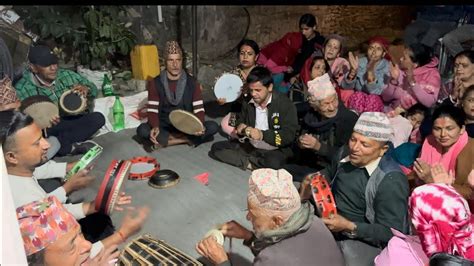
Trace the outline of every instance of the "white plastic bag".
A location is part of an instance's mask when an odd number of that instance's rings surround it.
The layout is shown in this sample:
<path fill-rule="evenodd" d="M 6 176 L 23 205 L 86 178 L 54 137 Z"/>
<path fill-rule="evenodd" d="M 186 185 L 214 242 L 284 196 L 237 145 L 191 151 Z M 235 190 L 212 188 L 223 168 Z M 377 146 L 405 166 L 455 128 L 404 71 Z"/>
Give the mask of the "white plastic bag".
<path fill-rule="evenodd" d="M 112 82 L 112 75 L 111 71 L 107 71 L 103 70 L 97 71 L 91 70 L 80 65 L 77 68 L 77 73 L 78 73 L 82 76 L 90 81 L 95 84 L 98 90 L 101 91 L 102 89 L 102 85 L 104 77 L 104 74 L 108 75 L 109 78 Z"/>

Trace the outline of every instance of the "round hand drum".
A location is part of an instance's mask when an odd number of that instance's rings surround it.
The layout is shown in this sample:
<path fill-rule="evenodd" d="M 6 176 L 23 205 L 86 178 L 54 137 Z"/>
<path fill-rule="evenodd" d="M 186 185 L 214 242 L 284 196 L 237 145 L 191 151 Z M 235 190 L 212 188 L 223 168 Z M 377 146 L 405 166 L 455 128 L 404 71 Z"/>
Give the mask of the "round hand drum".
<path fill-rule="evenodd" d="M 59 111 L 57 105 L 50 100 L 49 97 L 42 95 L 34 95 L 36 96 L 31 96 L 23 100 L 21 104 L 20 110 L 24 113 L 30 115 L 34 120 L 37 125 L 42 129 L 47 128 L 51 126 L 51 119 L 54 117 L 59 116 Z"/>
<path fill-rule="evenodd" d="M 180 178 L 178 174 L 172 170 L 164 169 L 165 170 L 160 170 L 155 173 L 149 180 L 148 183 L 151 187 L 160 189 L 167 188 L 171 187 L 175 185 L 179 182 Z"/>
<path fill-rule="evenodd" d="M 170 122 L 171 122 L 174 127 L 180 131 L 189 135 L 195 135 L 195 134 L 204 130 L 204 126 L 202 122 L 193 114 L 187 111 L 181 110 L 173 110 L 169 115 Z"/>
<path fill-rule="evenodd" d="M 160 168 L 160 165 L 155 158 L 143 156 L 144 157 L 135 157 L 130 160 L 131 164 L 132 163 L 130 171 L 128 178 L 130 180 L 147 180 L 151 178 Z"/>
<path fill-rule="evenodd" d="M 225 73 L 218 79 L 214 87 L 214 92 L 217 98 L 225 98 L 227 103 L 228 102 L 232 102 L 236 100 L 240 95 L 241 91 L 241 87 L 243 86 L 243 83 L 241 79 L 238 75 L 227 73 Z"/>
<path fill-rule="evenodd" d="M 326 179 L 319 172 L 312 175 L 311 186 L 313 198 L 316 204 L 318 211 L 322 218 L 328 218 L 332 216 L 337 214 L 336 204 L 335 203 L 332 192 L 331 193 L 330 187 Z"/>
<path fill-rule="evenodd" d="M 97 145 L 88 150 L 82 157 L 73 167 L 66 175 L 64 179 L 66 181 L 73 175 L 86 168 L 90 166 L 99 156 L 102 153 L 103 149 L 101 146 Z"/>
<path fill-rule="evenodd" d="M 95 199 L 95 207 L 96 211 L 109 215 L 113 212 L 115 204 L 119 197 L 120 191 L 124 180 L 128 175 L 131 165 L 130 161 L 126 160 L 113 160 L 106 171 L 105 175 L 100 187 L 97 195 Z"/>
<path fill-rule="evenodd" d="M 76 115 L 81 113 L 85 111 L 87 107 L 87 98 L 76 92 L 72 89 L 63 93 L 60 98 L 59 104 L 63 112 L 69 115 Z"/>

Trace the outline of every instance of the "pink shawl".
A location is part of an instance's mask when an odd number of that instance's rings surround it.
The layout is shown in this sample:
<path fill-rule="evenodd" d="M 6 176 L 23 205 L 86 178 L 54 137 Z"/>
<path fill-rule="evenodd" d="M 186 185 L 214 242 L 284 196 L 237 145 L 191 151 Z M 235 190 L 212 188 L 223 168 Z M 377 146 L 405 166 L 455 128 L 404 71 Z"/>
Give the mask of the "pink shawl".
<path fill-rule="evenodd" d="M 467 201 L 450 185 L 438 183 L 424 185 L 416 188 L 411 195 L 409 199 L 409 210 L 411 219 L 417 233 L 420 238 L 423 249 L 428 257 L 437 252 L 446 252 L 452 254 L 457 254 L 471 260 L 474 260 L 474 230 L 474 220 L 470 212 Z"/>
<path fill-rule="evenodd" d="M 436 163 L 441 163 L 448 172 L 452 171 L 452 172 L 455 177 L 456 160 L 459 154 L 466 145 L 468 141 L 468 137 L 467 132 L 464 132 L 459 138 L 457 142 L 444 154 L 441 153 L 441 146 L 436 141 L 433 135 L 429 135 L 425 140 L 422 147 L 420 159 L 430 165 L 434 165 Z"/>

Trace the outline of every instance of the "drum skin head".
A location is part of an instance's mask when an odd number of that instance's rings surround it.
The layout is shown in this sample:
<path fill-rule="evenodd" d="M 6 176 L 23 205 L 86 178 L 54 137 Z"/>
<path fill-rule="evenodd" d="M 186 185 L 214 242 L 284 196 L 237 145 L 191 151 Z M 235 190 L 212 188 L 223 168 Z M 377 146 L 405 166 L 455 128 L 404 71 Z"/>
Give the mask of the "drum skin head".
<path fill-rule="evenodd" d="M 151 187 L 160 189 L 172 187 L 178 183 L 180 178 L 178 174 L 175 172 L 171 170 L 167 169 L 162 169 L 164 170 L 159 170 L 149 179 L 148 183 Z"/>
<path fill-rule="evenodd" d="M 218 79 L 214 87 L 214 92 L 216 96 L 216 98 L 225 98 L 227 103 L 228 102 L 232 102 L 236 100 L 240 95 L 241 91 L 241 87 L 243 86 L 243 83 L 240 77 L 234 74 L 229 73 L 225 73 Z"/>
<path fill-rule="evenodd" d="M 84 112 L 87 107 L 87 99 L 79 94 L 75 92 L 72 90 L 68 90 L 61 95 L 59 103 L 62 110 L 66 113 L 72 115 L 78 114 Z"/>
<path fill-rule="evenodd" d="M 29 97 L 22 101 L 21 105 L 20 110 L 26 114 L 30 115 L 34 120 L 37 125 L 42 129 L 47 128 L 51 126 L 51 119 L 56 116 L 59 116 L 59 110 L 56 104 L 51 101 L 47 96 L 41 95 L 37 95 Z"/>
<path fill-rule="evenodd" d="M 201 121 L 193 114 L 187 111 L 183 110 L 173 110 L 169 115 L 170 122 L 171 122 L 174 127 L 180 131 L 189 135 L 195 135 L 195 134 L 204 130 L 204 127 Z"/>

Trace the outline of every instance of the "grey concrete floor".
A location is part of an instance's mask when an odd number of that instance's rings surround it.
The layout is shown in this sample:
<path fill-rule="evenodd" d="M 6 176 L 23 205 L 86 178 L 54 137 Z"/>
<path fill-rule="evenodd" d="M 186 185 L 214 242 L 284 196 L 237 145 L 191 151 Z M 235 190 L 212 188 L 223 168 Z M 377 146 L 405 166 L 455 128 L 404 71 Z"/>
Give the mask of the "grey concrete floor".
<path fill-rule="evenodd" d="M 132 137 L 135 133 L 135 129 L 127 129 L 117 133 L 111 132 L 93 139 L 104 148 L 104 150 L 91 173 L 97 177 L 93 184 L 87 188 L 72 194 L 71 201 L 94 200 L 106 169 L 113 159 L 129 159 L 135 156 L 151 156 L 156 158 L 161 165 L 161 169 L 170 169 L 178 173 L 181 177 L 180 181 L 176 186 L 166 189 L 155 189 L 149 186 L 146 181 L 135 181 L 127 180 L 124 185 L 126 193 L 133 197 L 132 206 L 141 206 L 145 205 L 151 207 L 151 212 L 142 230 L 135 237 L 141 234 L 148 233 L 174 246 L 195 258 L 201 257 L 195 250 L 196 243 L 203 238 L 204 234 L 214 226 L 234 219 L 251 230 L 251 225 L 246 219 L 246 198 L 248 187 L 248 179 L 251 173 L 213 160 L 206 155 L 213 143 L 225 139 L 217 133 L 213 142 L 205 143 L 195 148 L 185 145 L 168 147 L 148 154 L 143 149 Z M 243 246 L 241 240 L 233 239 L 231 247 L 231 258 L 234 265 L 250 265 L 253 259 L 253 255 L 247 247 Z M 209 172 L 209 183 L 207 187 L 197 181 L 193 177 L 204 172 Z M 124 214 L 116 211 L 111 216 L 115 226 L 119 227 Z M 229 252 L 230 240 L 226 239 L 225 248 Z M 70 161 L 80 157 L 80 156 L 59 159 Z"/>

